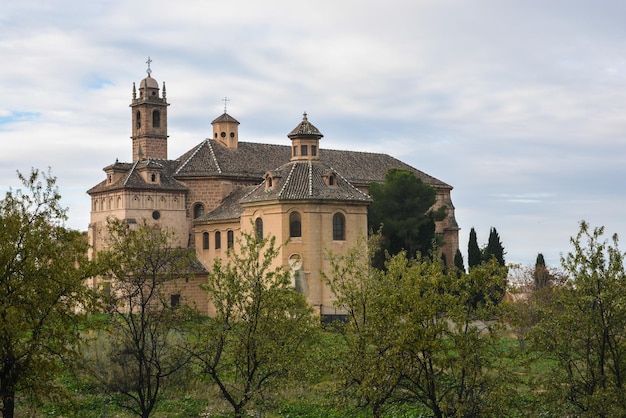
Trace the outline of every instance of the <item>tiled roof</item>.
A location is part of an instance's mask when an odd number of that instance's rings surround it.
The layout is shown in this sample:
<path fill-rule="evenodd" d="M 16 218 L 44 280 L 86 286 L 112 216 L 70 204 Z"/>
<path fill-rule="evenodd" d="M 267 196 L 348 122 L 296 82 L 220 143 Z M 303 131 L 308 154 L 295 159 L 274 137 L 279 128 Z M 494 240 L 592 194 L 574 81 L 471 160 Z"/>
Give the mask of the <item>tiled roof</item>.
<path fill-rule="evenodd" d="M 237 149 L 230 149 L 211 139 L 207 139 L 179 158 L 180 165 L 175 174 L 177 178 L 182 180 L 186 177 L 220 175 L 230 177 L 242 177 L 261 180 L 267 172 L 281 166 L 290 161 L 291 155 L 291 146 L 243 142 L 239 142 Z M 366 185 L 372 182 L 383 182 L 387 171 L 391 168 L 402 168 L 412 171 L 425 183 L 438 187 L 451 188 L 449 185 L 387 154 L 320 149 L 319 153 L 321 161 L 343 175 L 351 183 L 357 185 Z"/>
<path fill-rule="evenodd" d="M 225 112 L 214 120 L 213 119 L 212 124 L 217 123 L 225 122 L 229 122 L 233 123 L 240 124 L 237 120 Z"/>
<path fill-rule="evenodd" d="M 175 170 L 179 164 L 178 161 L 146 159 L 138 161 L 132 164 L 128 163 L 116 163 L 105 168 L 105 172 L 111 169 L 114 171 L 126 171 L 125 175 L 110 185 L 106 179 L 86 192 L 89 194 L 122 189 L 136 189 L 149 190 L 172 191 L 184 191 L 188 189 L 174 178 L 174 174 Z M 143 168 L 147 168 L 159 171 L 160 175 L 160 182 L 156 183 L 146 182 L 138 172 Z"/>
<path fill-rule="evenodd" d="M 247 187 L 241 187 L 234 190 L 231 194 L 224 198 L 218 207 L 211 211 L 195 219 L 194 222 L 202 223 L 204 222 L 222 220 L 238 219 L 243 211 L 243 209 L 239 202 L 243 197 L 257 186 L 249 186 Z"/>
<path fill-rule="evenodd" d="M 308 121 L 306 113 L 304 113 L 302 121 L 287 135 L 289 138 L 306 137 L 322 138 L 323 136 L 319 130 L 312 124 Z"/>
<path fill-rule="evenodd" d="M 267 187 L 265 182 L 262 183 L 241 199 L 241 203 L 248 203 L 272 200 L 324 200 L 347 201 L 369 203 L 371 198 L 353 186 L 335 170 L 320 161 L 295 161 L 286 164 L 268 174 L 272 179 L 272 187 Z M 330 175 L 333 177 L 333 184 L 329 186 L 324 179 Z"/>

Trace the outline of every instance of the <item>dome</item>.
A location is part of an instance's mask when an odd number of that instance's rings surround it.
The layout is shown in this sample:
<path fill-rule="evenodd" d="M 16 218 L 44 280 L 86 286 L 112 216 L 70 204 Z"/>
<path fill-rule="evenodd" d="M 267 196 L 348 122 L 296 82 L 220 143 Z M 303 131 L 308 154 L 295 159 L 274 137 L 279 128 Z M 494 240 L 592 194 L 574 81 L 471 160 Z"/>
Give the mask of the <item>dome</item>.
<path fill-rule="evenodd" d="M 319 130 L 312 124 L 308 121 L 306 112 L 303 115 L 303 120 L 287 135 L 289 138 L 304 137 L 309 137 L 322 138 L 323 136 Z"/>
<path fill-rule="evenodd" d="M 159 87 L 158 82 L 153 78 L 149 75 L 147 77 L 143 79 L 140 83 L 140 89 L 145 88 L 154 88 L 158 89 Z"/>

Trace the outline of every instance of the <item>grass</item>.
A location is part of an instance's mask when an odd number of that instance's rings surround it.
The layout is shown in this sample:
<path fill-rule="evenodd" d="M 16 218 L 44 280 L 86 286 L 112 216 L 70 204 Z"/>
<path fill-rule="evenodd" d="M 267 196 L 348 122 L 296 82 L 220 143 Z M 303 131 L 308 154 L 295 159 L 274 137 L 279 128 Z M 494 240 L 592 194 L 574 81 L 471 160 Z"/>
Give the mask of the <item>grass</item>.
<path fill-rule="evenodd" d="M 273 394 L 274 402 L 264 408 L 262 416 L 266 418 L 363 418 L 371 416 L 367 411 L 358 407 L 355 402 L 340 400 L 335 396 L 338 383 L 330 368 L 323 367 L 317 372 L 303 377 L 299 385 Z M 92 418 L 112 417 L 125 418 L 135 416 L 119 406 L 116 398 L 103 393 L 92 379 L 88 380 L 68 373 L 58 377 L 57 384 L 63 395 L 55 395 L 36 402 L 28 399 L 18 399 L 16 415 L 37 418 L 49 417 L 78 418 Z M 212 383 L 188 371 L 185 375 L 177 376 L 170 385 L 162 387 L 160 399 L 152 416 L 160 418 L 209 418 L 232 417 L 232 409 Z M 535 377 L 542 374 L 553 365 L 549 360 L 533 361 L 524 352 L 506 359 L 506 367 L 519 372 L 518 402 L 519 412 L 510 416 L 526 416 L 524 410 L 535 407 L 537 398 L 532 383 Z M 343 340 L 337 333 L 326 331 L 316 349 L 320 360 L 331 357 L 343 345 Z M 385 418 L 409 418 L 430 416 L 421 405 L 391 405 L 385 414 Z M 518 350 L 517 341 L 512 338 L 502 338 L 501 349 L 513 352 Z M 250 416 L 256 416 L 255 412 L 251 406 Z"/>

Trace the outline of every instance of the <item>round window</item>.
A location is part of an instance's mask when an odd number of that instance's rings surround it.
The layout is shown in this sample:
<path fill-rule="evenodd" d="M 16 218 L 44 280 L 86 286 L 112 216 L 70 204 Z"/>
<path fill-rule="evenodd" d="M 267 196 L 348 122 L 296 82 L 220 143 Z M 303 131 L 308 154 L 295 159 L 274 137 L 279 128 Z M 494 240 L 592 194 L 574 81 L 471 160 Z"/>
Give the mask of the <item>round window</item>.
<path fill-rule="evenodd" d="M 224 137 L 222 138 L 226 137 L 226 133 L 225 132 L 221 132 L 221 137 Z"/>
<path fill-rule="evenodd" d="M 152 217 L 154 220 L 158 220 L 160 217 L 161 216 L 159 211 L 155 210 L 154 212 L 153 210 Z"/>

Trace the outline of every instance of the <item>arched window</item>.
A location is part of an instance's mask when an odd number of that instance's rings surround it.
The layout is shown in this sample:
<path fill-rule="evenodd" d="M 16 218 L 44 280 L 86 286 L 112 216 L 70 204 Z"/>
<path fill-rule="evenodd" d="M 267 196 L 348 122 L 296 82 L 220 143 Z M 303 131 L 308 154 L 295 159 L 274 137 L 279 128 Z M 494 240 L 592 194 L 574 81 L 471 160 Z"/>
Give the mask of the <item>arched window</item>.
<path fill-rule="evenodd" d="M 158 110 L 154 110 L 156 111 L 153 111 L 152 118 L 153 128 L 159 128 L 160 126 L 160 113 Z"/>
<path fill-rule="evenodd" d="M 136 114 L 136 127 L 137 129 L 141 128 L 141 115 L 140 111 L 137 111 Z"/>
<path fill-rule="evenodd" d="M 227 248 L 233 248 L 234 244 L 234 233 L 232 230 L 228 230 L 227 233 Z"/>
<path fill-rule="evenodd" d="M 301 217 L 299 213 L 297 212 L 292 212 L 289 217 L 289 225 L 290 237 L 301 237 L 302 232 L 301 229 Z"/>
<path fill-rule="evenodd" d="M 336 213 L 333 217 L 333 240 L 345 240 L 345 219 L 344 215 L 340 213 Z"/>
<path fill-rule="evenodd" d="M 220 249 L 221 247 L 221 233 L 220 231 L 216 231 L 215 234 L 215 249 Z"/>
<path fill-rule="evenodd" d="M 260 217 L 255 219 L 255 226 L 256 236 L 257 240 L 262 240 L 263 238 L 263 221 Z"/>
<path fill-rule="evenodd" d="M 203 249 L 209 249 L 209 233 L 207 232 L 203 232 L 202 237 Z"/>
<path fill-rule="evenodd" d="M 196 203 L 193 207 L 193 218 L 195 219 L 203 215 L 204 213 L 204 207 L 202 203 Z"/>

